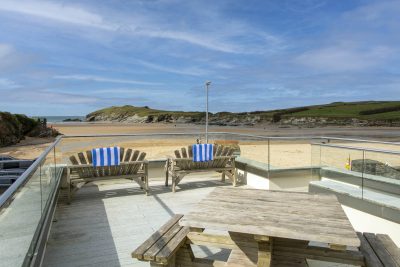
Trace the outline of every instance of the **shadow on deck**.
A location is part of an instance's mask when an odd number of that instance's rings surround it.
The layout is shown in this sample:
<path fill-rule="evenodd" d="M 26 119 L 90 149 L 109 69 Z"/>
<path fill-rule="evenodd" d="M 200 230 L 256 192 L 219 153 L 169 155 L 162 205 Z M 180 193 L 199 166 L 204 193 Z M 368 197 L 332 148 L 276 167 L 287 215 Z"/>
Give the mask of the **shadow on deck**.
<path fill-rule="evenodd" d="M 172 193 L 170 187 L 164 187 L 164 180 L 155 180 L 150 182 L 151 194 L 146 197 L 141 189 L 134 183 L 128 180 L 103 181 L 86 185 L 76 193 L 70 205 L 66 204 L 65 198 L 60 196 L 44 259 L 43 266 L 148 266 L 147 262 L 140 262 L 130 257 L 131 252 L 145 240 L 174 214 L 187 212 L 217 186 L 231 186 L 229 182 L 221 183 L 219 174 L 209 173 L 187 177 L 178 187 L 177 193 Z"/>

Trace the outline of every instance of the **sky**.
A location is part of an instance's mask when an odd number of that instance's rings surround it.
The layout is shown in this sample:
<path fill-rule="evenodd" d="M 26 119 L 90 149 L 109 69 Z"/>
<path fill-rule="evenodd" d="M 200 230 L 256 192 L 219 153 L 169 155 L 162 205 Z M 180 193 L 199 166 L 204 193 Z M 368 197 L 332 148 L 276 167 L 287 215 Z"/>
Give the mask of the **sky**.
<path fill-rule="evenodd" d="M 85 115 L 100 108 L 122 105 L 147 106 L 158 109 L 193 111 L 205 110 L 205 81 L 211 81 L 209 92 L 209 106 L 211 112 L 226 111 L 237 112 L 273 109 L 343 101 L 384 100 L 400 100 L 400 1 L 370 0 L 205 0 L 137 0 L 79 1 L 75 0 L 53 1 L 0 0 L 0 110 L 31 115 Z"/>

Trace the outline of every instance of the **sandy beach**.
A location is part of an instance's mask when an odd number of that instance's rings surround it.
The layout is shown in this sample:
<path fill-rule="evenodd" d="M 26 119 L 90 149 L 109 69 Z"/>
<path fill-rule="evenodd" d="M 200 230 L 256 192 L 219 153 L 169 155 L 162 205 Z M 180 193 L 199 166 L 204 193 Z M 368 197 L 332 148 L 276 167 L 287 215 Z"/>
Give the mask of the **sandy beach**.
<path fill-rule="evenodd" d="M 193 135 L 183 136 L 176 135 L 172 136 L 163 135 L 148 137 L 71 137 L 63 139 L 57 147 L 57 155 L 65 160 L 71 155 L 78 152 L 89 150 L 94 147 L 117 145 L 123 147 L 136 149 L 147 153 L 146 159 L 163 159 L 167 156 L 173 154 L 174 150 L 194 143 L 200 134 L 204 133 L 204 126 L 200 125 L 172 124 L 134 124 L 112 123 L 65 123 L 51 125 L 66 136 L 71 136 L 123 134 L 143 134 L 188 133 Z M 329 136 L 372 139 L 390 141 L 400 141 L 400 129 L 396 128 L 368 127 L 369 128 L 344 127 L 304 128 L 292 127 L 288 128 L 270 127 L 229 127 L 211 126 L 209 132 L 239 133 L 251 135 L 257 135 L 287 137 L 304 137 L 304 139 L 292 140 L 270 140 L 269 158 L 271 166 L 278 167 L 295 167 L 308 166 L 323 163 L 343 167 L 349 158 L 354 159 L 361 158 L 362 154 L 358 151 L 354 151 L 324 148 L 320 157 L 319 148 L 311 146 L 307 136 Z M 266 140 L 260 140 L 256 138 L 245 138 L 228 134 L 224 135 L 210 135 L 209 142 L 215 142 L 221 140 L 234 140 L 239 141 L 240 150 L 243 157 L 266 163 L 268 162 L 268 144 Z M 16 145 L 0 148 L 0 153 L 23 159 L 32 159 L 38 157 L 42 152 L 55 139 L 27 138 Z M 386 149 L 391 150 L 398 150 L 399 146 L 384 145 L 347 142 L 335 142 L 347 145 Z M 393 157 L 388 157 L 378 153 L 371 153 L 369 157 L 382 161 L 394 161 Z M 400 162 L 393 162 L 397 166 Z"/>

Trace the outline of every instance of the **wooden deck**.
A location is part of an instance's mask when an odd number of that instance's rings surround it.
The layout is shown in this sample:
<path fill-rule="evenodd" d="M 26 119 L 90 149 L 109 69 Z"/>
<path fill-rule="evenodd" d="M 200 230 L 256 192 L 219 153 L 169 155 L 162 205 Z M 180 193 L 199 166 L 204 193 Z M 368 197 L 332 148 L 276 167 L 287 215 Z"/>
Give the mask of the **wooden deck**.
<path fill-rule="evenodd" d="M 193 175 L 193 179 L 181 185 L 179 193 L 173 194 L 170 188 L 165 188 L 163 180 L 150 181 L 151 195 L 146 197 L 136 183 L 126 180 L 101 181 L 96 184 L 90 184 L 85 186 L 75 194 L 74 200 L 70 205 L 66 204 L 66 199 L 60 199 L 56 210 L 55 221 L 52 226 L 44 261 L 43 266 L 150 266 L 145 262 L 141 262 L 131 258 L 131 251 L 138 246 L 150 235 L 162 225 L 175 213 L 186 213 L 217 186 L 225 185 L 231 187 L 231 183 L 220 183 L 220 173 L 203 175 Z M 217 251 L 213 253 L 223 254 L 223 251 Z"/>
<path fill-rule="evenodd" d="M 230 183 L 223 184 L 220 180 L 220 174 L 206 173 L 208 174 L 193 174 L 193 178 L 178 186 L 182 189 L 174 194 L 164 186 L 164 180 L 150 180 L 151 195 L 146 197 L 135 182 L 127 180 L 122 180 L 103 181 L 87 185 L 77 192 L 72 203 L 68 205 L 65 197 L 59 200 L 46 251 L 43 266 L 136 266 L 149 266 L 149 262 L 142 262 L 131 258 L 131 252 L 148 238 L 151 234 L 157 230 L 175 214 L 186 214 L 190 211 L 217 186 L 223 186 L 232 187 Z M 225 260 L 229 257 L 230 251 L 226 249 L 198 247 L 193 249 L 197 257 L 207 258 L 211 256 L 215 259 Z M 309 266 L 349 266 L 339 264 L 318 262 L 313 260 L 308 260 Z"/>

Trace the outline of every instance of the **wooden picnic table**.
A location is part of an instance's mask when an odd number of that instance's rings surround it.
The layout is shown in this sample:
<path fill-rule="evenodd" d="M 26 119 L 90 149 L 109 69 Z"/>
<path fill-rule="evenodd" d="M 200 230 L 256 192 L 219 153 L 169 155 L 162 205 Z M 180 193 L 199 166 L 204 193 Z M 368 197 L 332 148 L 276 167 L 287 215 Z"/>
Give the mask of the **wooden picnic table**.
<path fill-rule="evenodd" d="M 360 241 L 350 223 L 335 195 L 321 195 L 305 193 L 259 190 L 255 189 L 231 188 L 219 188 L 215 189 L 190 212 L 179 221 L 180 226 L 189 227 L 190 231 L 187 235 L 188 244 L 217 246 L 232 249 L 227 263 L 231 266 L 270 266 L 272 261 L 276 260 L 275 266 L 306 266 L 305 257 L 316 259 L 347 263 L 361 263 L 363 258 L 356 249 L 352 250 L 348 247 L 360 247 Z M 189 262 L 192 257 L 189 245 L 177 254 L 176 261 Z M 228 235 L 218 235 L 202 232 L 206 230 L 216 230 L 228 232 Z M 310 241 L 323 243 L 320 245 L 310 245 Z M 279 260 L 280 264 L 276 264 Z"/>

